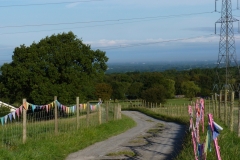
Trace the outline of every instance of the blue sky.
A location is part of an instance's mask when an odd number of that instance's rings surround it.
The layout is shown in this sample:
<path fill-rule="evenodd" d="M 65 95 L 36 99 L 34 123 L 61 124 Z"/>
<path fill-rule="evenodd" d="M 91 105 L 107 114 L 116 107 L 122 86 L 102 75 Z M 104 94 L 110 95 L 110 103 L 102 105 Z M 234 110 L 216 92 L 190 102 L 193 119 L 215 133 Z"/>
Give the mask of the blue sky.
<path fill-rule="evenodd" d="M 91 45 L 93 49 L 99 49 L 105 51 L 109 59 L 109 63 L 120 62 L 130 62 L 169 61 L 198 60 L 217 60 L 218 54 L 219 35 L 213 35 L 215 22 L 222 16 L 217 12 L 213 12 L 215 9 L 215 0 L 151 0 L 149 1 L 143 0 L 84 0 L 80 1 L 76 0 L 69 1 L 59 0 L 0 0 L 0 48 L 1 58 L 0 63 L 11 62 L 11 58 L 14 48 L 22 44 L 29 46 L 33 41 L 38 42 L 47 36 L 64 32 L 72 31 L 77 37 L 82 39 L 84 43 Z M 240 20 L 240 16 L 239 10 L 235 10 L 237 7 L 237 0 L 232 1 L 233 15 Z M 237 57 L 240 57 L 240 35 L 235 33 L 236 43 L 236 49 Z M 221 1 L 218 1 L 216 10 L 221 11 Z M 234 22 L 235 32 L 237 32 L 238 25 Z M 219 33 L 220 24 L 218 24 L 217 32 Z M 44 4 L 46 5 L 28 5 L 30 4 Z M 21 7 L 13 5 L 27 5 Z M 45 25 L 47 24 L 59 24 L 57 25 Z M 175 41 L 178 39 L 185 39 L 180 41 Z M 47 5 L 46 3 L 54 3 Z"/>

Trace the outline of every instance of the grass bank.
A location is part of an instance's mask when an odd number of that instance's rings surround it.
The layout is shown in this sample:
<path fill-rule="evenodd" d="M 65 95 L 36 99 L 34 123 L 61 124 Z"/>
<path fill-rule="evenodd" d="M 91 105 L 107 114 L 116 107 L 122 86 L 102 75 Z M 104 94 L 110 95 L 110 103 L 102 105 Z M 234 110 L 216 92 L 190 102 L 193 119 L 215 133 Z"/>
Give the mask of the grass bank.
<path fill-rule="evenodd" d="M 16 159 L 27 160 L 31 159 L 38 160 L 48 159 L 51 160 L 55 160 L 66 159 L 67 155 L 73 152 L 77 151 L 97 142 L 102 141 L 110 137 L 121 133 L 135 126 L 137 124 L 132 119 L 122 114 L 122 119 L 115 121 L 111 121 L 95 127 L 90 127 L 84 130 L 80 130 L 75 132 L 71 132 L 59 133 L 59 135 L 55 136 L 54 135 L 50 136 L 49 135 L 44 138 L 40 140 L 28 139 L 26 144 L 24 144 L 11 148 L 6 149 L 0 147 L 0 159 L 9 160 L 18 160 Z"/>
<path fill-rule="evenodd" d="M 155 112 L 150 110 L 151 109 L 143 108 L 122 108 L 122 110 L 138 111 L 147 115 L 154 118 L 162 120 L 168 122 L 175 122 L 175 123 L 187 125 L 189 121 L 189 117 L 185 116 L 184 117 L 170 116 L 165 115 L 161 114 Z"/>

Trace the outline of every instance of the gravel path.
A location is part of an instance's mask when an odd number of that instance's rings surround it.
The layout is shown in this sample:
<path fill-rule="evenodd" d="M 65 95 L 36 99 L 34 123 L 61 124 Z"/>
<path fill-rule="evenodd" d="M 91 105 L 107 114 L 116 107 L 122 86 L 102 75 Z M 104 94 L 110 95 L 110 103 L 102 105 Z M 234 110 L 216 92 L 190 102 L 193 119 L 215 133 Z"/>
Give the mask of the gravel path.
<path fill-rule="evenodd" d="M 137 122 L 137 126 L 133 128 L 128 130 L 120 135 L 114 136 L 104 141 L 96 143 L 84 149 L 69 155 L 65 160 L 100 160 L 114 159 L 153 160 L 169 160 L 174 158 L 177 154 L 181 148 L 182 141 L 186 130 L 186 126 L 181 125 L 174 123 L 161 121 L 150 117 L 138 112 L 132 111 L 122 111 L 122 113 L 130 117 Z M 135 156 L 133 157 L 129 155 L 121 155 L 120 152 L 125 153 L 135 154 Z M 110 156 L 110 154 L 115 154 L 115 156 Z"/>

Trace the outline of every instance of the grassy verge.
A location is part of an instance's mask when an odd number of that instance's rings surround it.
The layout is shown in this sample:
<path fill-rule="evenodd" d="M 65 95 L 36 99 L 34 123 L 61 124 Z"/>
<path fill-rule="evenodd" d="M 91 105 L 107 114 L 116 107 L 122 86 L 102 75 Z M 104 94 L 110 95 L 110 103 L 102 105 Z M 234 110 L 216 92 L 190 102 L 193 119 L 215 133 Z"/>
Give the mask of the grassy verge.
<path fill-rule="evenodd" d="M 68 154 L 77 151 L 97 142 L 102 141 L 110 137 L 121 133 L 135 126 L 136 124 L 132 119 L 126 116 L 122 115 L 122 120 L 113 121 L 94 127 L 90 127 L 86 129 L 73 132 L 61 133 L 57 136 L 51 135 L 53 136 L 46 135 L 46 137 L 40 140 L 28 139 L 27 143 L 18 146 L 14 148 L 10 148 L 8 149 L 0 147 L 0 159 L 9 160 L 18 160 L 16 159 L 27 160 L 31 159 L 38 160 L 46 159 L 53 160 L 57 160 L 66 158 Z"/>
<path fill-rule="evenodd" d="M 240 156 L 240 139 L 235 132 L 231 132 L 228 128 L 228 127 L 223 124 L 220 120 L 216 119 L 215 120 L 218 124 L 224 128 L 222 132 L 221 130 L 219 137 L 218 135 L 218 143 L 220 147 L 221 158 L 225 160 L 238 160 Z M 147 115 L 157 119 L 174 122 L 181 124 L 189 125 L 189 117 L 175 117 L 164 115 L 159 114 L 145 108 L 126 108 L 123 110 L 132 110 L 141 112 Z M 176 160 L 187 160 L 194 159 L 194 155 L 192 141 L 190 132 L 187 132 L 187 133 L 184 139 L 183 148 L 180 153 L 175 159 Z M 212 140 L 211 144 L 212 152 L 208 151 L 207 154 L 207 160 L 216 160 L 217 158 L 215 154 L 215 150 L 214 145 Z M 204 134 L 200 128 L 200 138 L 201 143 L 203 143 L 205 139 L 207 132 L 208 123 L 207 122 L 208 117 L 205 117 L 205 130 Z"/>
<path fill-rule="evenodd" d="M 169 116 L 157 113 L 155 113 L 155 112 L 145 108 L 123 108 L 122 110 L 138 111 L 143 113 L 151 117 L 158 119 L 163 120 L 167 122 L 173 122 L 181 124 L 186 124 L 184 125 L 188 124 L 189 120 L 189 117 L 185 116 L 186 117 L 181 117 Z"/>

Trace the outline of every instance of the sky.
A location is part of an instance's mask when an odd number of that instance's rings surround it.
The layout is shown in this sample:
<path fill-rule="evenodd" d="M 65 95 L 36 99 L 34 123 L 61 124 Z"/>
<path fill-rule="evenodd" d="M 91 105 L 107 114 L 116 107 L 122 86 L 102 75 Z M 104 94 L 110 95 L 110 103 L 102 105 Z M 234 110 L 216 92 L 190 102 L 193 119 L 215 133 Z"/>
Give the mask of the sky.
<path fill-rule="evenodd" d="M 91 45 L 92 50 L 99 49 L 106 52 L 107 57 L 109 57 L 109 63 L 124 62 L 133 62 L 190 61 L 217 60 L 218 56 L 220 24 L 217 24 L 217 33 L 215 36 L 215 23 L 221 16 L 221 1 L 217 0 L 217 12 L 215 12 L 215 0 L 209 0 L 132 0 L 35 0 L 0 0 L 0 56 L 1 54 L 0 64 L 11 62 L 14 48 L 24 44 L 28 46 L 34 42 L 38 42 L 47 36 L 60 33 L 72 31 L 83 43 Z M 234 23 L 236 51 L 237 57 L 240 57 L 240 34 L 238 33 L 238 22 Z M 240 10 L 237 10 L 237 0 L 233 0 L 232 2 L 233 16 L 240 19 Z"/>

